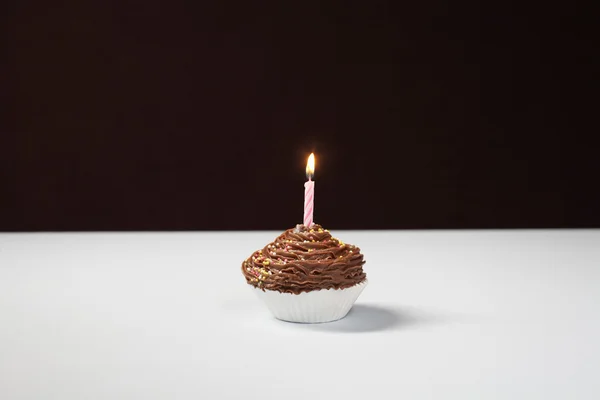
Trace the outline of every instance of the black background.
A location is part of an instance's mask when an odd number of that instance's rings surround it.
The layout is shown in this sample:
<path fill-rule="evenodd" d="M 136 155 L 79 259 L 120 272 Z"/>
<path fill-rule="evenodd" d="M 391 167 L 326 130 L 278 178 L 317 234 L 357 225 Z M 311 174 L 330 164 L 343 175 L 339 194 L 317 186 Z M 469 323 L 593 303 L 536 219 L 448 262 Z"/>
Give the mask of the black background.
<path fill-rule="evenodd" d="M 567 4 L 528 7 L 522 4 L 446 2 L 192 2 L 12 2 L 4 4 L 3 112 L 0 145 L 0 230 L 118 230 L 285 229 L 302 220 L 304 169 L 309 152 L 317 156 L 315 221 L 334 229 L 397 228 L 527 228 L 600 226 L 596 150 L 588 136 L 598 132 L 591 124 L 597 103 L 591 94 L 592 58 L 597 49 L 591 42 L 592 15 Z"/>

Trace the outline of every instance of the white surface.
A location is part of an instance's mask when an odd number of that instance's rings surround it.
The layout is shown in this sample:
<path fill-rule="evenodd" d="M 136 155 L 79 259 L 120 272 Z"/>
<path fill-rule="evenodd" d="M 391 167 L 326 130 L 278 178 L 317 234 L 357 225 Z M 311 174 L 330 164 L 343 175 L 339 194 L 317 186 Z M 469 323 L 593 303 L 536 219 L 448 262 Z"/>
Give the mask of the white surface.
<path fill-rule="evenodd" d="M 266 290 L 251 287 L 254 292 L 261 299 L 276 318 L 286 321 L 302 323 L 320 323 L 336 321 L 346 316 L 361 293 L 368 284 L 368 280 L 366 280 L 349 288 L 338 290 L 333 289 L 304 292 L 299 294 L 281 293 L 276 291 Z"/>
<path fill-rule="evenodd" d="M 242 260 L 279 233 L 0 234 L 0 400 L 143 399 L 391 399 L 600 399 L 600 231 L 334 232 L 335 236 L 362 248 L 367 261 L 366 268 L 370 283 L 348 316 L 341 321 L 319 325 L 292 324 L 276 320 L 245 285 L 240 269 Z"/>

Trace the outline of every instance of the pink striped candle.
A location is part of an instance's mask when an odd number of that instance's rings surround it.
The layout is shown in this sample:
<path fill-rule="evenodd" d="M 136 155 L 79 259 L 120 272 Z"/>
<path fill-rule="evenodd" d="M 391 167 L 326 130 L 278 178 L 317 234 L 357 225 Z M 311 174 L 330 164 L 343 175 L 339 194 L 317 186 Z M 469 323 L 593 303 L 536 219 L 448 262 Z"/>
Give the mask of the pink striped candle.
<path fill-rule="evenodd" d="M 304 217 L 303 221 L 305 226 L 309 228 L 313 223 L 314 201 L 314 191 L 315 183 L 312 179 L 314 175 L 315 161 L 313 152 L 308 159 L 306 170 L 306 173 L 308 180 L 305 184 L 304 211 Z"/>

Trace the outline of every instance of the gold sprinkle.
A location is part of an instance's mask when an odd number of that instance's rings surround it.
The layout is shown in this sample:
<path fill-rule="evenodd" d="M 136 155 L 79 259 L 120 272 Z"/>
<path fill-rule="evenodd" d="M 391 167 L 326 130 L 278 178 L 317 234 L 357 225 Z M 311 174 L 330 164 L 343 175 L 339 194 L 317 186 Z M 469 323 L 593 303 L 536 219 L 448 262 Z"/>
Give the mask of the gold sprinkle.
<path fill-rule="evenodd" d="M 269 260 L 264 260 L 263 263 L 263 265 L 268 266 L 270 264 Z"/>

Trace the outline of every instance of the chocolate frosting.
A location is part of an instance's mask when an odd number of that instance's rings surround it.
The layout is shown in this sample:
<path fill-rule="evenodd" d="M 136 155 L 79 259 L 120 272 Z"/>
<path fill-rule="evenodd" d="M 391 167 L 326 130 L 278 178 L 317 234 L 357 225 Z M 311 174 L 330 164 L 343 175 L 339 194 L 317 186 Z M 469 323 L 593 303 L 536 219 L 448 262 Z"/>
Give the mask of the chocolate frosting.
<path fill-rule="evenodd" d="M 263 290 L 270 290 L 295 294 L 323 289 L 342 289 L 350 287 L 365 280 L 367 275 L 363 272 L 362 266 L 365 262 L 359 248 L 345 243 L 334 237 L 319 225 L 313 224 L 310 229 L 303 225 L 299 225 L 295 228 L 287 230 L 261 250 L 256 251 L 246 260 L 242 264 L 242 271 L 248 283 Z"/>

